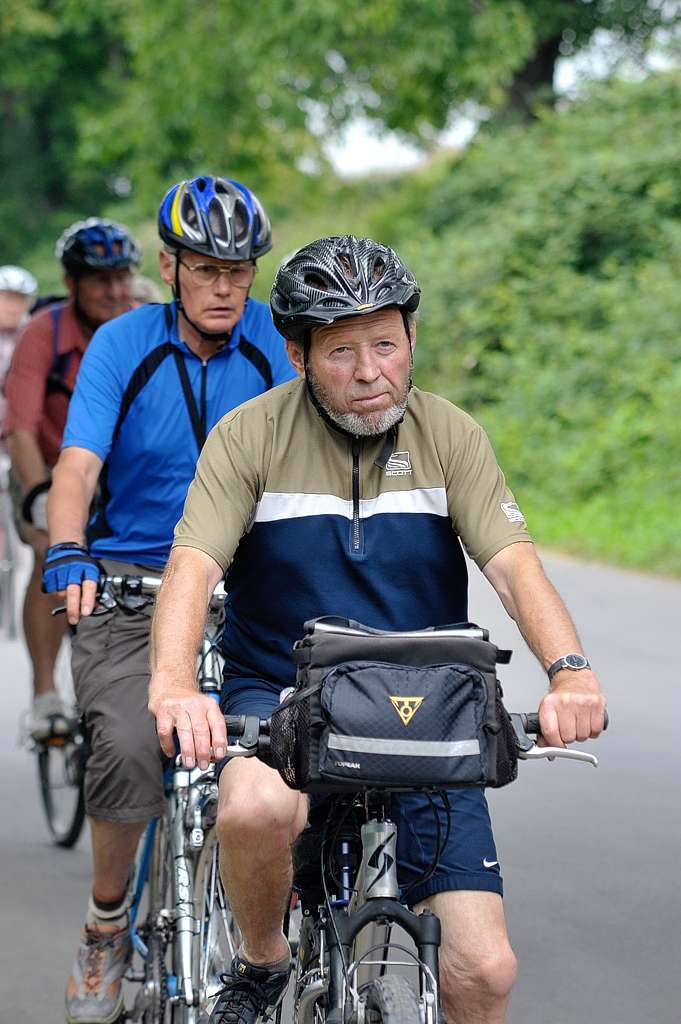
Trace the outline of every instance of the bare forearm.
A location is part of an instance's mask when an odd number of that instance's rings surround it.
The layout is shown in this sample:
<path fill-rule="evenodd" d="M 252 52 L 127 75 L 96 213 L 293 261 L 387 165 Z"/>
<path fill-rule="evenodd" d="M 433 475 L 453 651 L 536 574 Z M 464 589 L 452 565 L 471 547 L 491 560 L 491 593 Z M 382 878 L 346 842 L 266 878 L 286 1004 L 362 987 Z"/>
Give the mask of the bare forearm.
<path fill-rule="evenodd" d="M 71 541 L 83 544 L 86 523 L 97 480 L 97 472 L 81 469 L 60 460 L 54 470 L 52 486 L 49 493 L 47 510 L 50 539 L 51 545 Z"/>
<path fill-rule="evenodd" d="M 560 596 L 545 574 L 539 559 L 529 545 L 523 545 L 523 551 L 517 553 L 522 557 L 511 557 L 511 552 L 501 552 L 500 563 L 503 567 L 503 572 L 496 571 L 491 563 L 485 567 L 485 573 L 495 587 L 507 612 L 515 621 L 529 647 L 545 668 L 560 657 L 569 652 L 583 652 L 574 624 Z"/>
<path fill-rule="evenodd" d="M 546 575 L 533 547 L 525 543 L 510 546 L 493 557 L 483 571 L 496 590 L 509 614 L 516 622 L 526 642 L 545 669 L 567 653 L 583 653 L 576 631 L 565 605 Z M 563 667 L 553 675 L 549 691 L 540 702 L 539 711 L 542 742 L 551 746 L 560 746 L 599 735 L 604 725 L 605 698 L 592 668 L 584 668 L 577 672 Z"/>
<path fill-rule="evenodd" d="M 177 548 L 171 554 L 156 603 L 151 640 L 151 662 L 152 676 L 150 686 L 149 703 L 152 710 L 159 694 L 169 691 L 192 691 L 196 689 L 195 676 L 196 658 L 204 630 L 207 605 L 214 587 L 220 576 L 219 566 L 209 561 L 199 552 L 186 548 Z"/>
<path fill-rule="evenodd" d="M 7 438 L 7 445 L 12 461 L 12 468 L 19 481 L 24 492 L 29 491 L 48 477 L 48 471 L 35 436 L 26 430 L 16 430 Z"/>

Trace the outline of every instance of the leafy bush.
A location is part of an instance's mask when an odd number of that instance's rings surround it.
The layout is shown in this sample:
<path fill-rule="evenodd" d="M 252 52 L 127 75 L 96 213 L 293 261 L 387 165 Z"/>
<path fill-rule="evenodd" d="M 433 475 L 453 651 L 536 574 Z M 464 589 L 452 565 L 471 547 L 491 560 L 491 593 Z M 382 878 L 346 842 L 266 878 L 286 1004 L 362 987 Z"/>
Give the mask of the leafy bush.
<path fill-rule="evenodd" d="M 667 73 L 636 84 L 615 82 L 566 112 L 545 114 L 535 125 L 480 136 L 465 154 L 402 182 L 385 202 L 392 211 L 415 194 L 418 218 L 407 212 L 405 233 L 393 230 L 391 238 L 418 275 L 424 292 L 417 356 L 418 381 L 467 408 L 485 424 L 538 541 L 628 565 L 681 573 L 681 418 L 678 413 L 681 379 L 681 194 L 677 180 L 681 161 L 681 76 Z M 384 211 L 378 210 L 371 226 L 385 226 Z"/>

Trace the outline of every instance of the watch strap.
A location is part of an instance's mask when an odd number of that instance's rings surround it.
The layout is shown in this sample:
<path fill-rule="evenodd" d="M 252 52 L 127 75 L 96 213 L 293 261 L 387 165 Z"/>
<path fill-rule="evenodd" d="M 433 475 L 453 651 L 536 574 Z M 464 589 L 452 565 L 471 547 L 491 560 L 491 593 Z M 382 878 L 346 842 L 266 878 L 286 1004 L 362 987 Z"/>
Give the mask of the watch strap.
<path fill-rule="evenodd" d="M 566 669 L 570 671 L 580 671 L 591 667 L 589 662 L 584 655 L 572 651 L 570 654 L 563 656 L 552 663 L 547 669 L 548 680 L 551 681 L 555 674 L 562 669 Z M 577 665 L 571 665 L 566 659 L 570 657 L 575 657 L 583 659 L 583 664 Z"/>

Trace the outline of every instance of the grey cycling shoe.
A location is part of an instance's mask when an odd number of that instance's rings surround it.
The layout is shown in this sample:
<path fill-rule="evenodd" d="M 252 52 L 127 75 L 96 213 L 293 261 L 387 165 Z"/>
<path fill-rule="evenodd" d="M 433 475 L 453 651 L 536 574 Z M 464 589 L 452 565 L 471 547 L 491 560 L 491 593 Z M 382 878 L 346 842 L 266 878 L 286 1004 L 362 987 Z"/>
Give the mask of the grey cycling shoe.
<path fill-rule="evenodd" d="M 230 973 L 221 975 L 224 987 L 220 992 L 209 1019 L 209 1024 L 260 1024 L 270 1019 L 285 994 L 290 974 L 290 966 L 284 971 L 273 971 L 256 967 L 237 955 L 232 962 Z"/>
<path fill-rule="evenodd" d="M 69 1024 L 113 1024 L 121 1015 L 124 1008 L 123 1001 L 122 982 L 132 951 L 128 926 L 98 924 L 85 924 L 83 936 L 66 989 L 65 1017 Z"/>

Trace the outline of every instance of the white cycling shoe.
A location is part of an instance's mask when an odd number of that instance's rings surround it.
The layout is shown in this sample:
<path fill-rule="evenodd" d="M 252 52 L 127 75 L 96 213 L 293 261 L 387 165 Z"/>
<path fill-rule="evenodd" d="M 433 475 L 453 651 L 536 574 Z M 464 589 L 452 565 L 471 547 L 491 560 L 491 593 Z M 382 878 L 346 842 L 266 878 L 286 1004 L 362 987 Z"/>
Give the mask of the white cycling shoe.
<path fill-rule="evenodd" d="M 56 691 L 51 690 L 37 696 L 28 714 L 27 723 L 27 729 L 31 737 L 37 741 L 45 740 L 52 736 L 60 736 L 68 734 L 71 728 L 71 716 L 65 703 Z"/>

